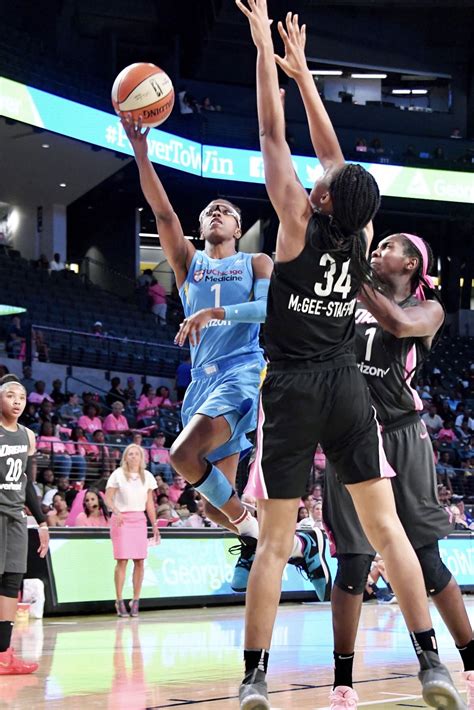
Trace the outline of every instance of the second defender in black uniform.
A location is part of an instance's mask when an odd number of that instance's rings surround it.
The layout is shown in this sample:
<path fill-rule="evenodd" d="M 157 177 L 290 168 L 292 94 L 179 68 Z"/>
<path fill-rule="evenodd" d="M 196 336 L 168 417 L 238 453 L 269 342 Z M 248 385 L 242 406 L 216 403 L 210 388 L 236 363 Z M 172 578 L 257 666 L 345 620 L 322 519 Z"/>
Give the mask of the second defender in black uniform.
<path fill-rule="evenodd" d="M 429 294 L 427 278 L 431 264 L 430 249 L 421 238 L 407 234 L 395 234 L 382 240 L 372 255 L 372 266 L 389 291 L 393 302 L 378 294 L 367 294 L 372 314 L 359 302 L 356 312 L 356 354 L 359 368 L 366 378 L 377 414 L 383 428 L 383 442 L 388 461 L 398 473 L 392 481 L 398 515 L 420 561 L 427 592 L 431 595 L 461 654 L 468 686 L 474 683 L 474 645 L 472 630 L 459 587 L 440 557 L 438 541 L 449 533 L 452 527 L 438 500 L 432 446 L 427 430 L 418 413 L 422 408 L 422 402 L 410 383 L 415 369 L 428 354 L 432 341 L 443 321 L 443 309 L 436 300 L 425 301 L 425 291 Z M 332 709 L 337 710 L 350 702 L 354 708 L 358 699 L 352 687 L 352 671 L 355 643 L 364 589 L 375 552 L 363 532 L 350 496 L 331 470 L 327 472 L 323 503 L 323 518 L 335 547 L 338 569 L 332 592 L 335 672 L 334 687 L 330 696 Z"/>
<path fill-rule="evenodd" d="M 325 173 L 308 196 L 295 174 L 285 136 L 285 129 L 266 0 L 248 0 L 249 8 L 238 0 L 237 5 L 247 17 L 257 52 L 257 108 L 267 191 L 280 221 L 275 266 L 270 285 L 265 334 L 270 363 L 262 389 L 256 460 L 250 474 L 259 503 L 260 534 L 255 559 L 249 578 L 246 603 L 245 676 L 239 691 L 241 710 L 264 710 L 270 708 L 265 679 L 272 632 L 280 597 L 282 573 L 291 550 L 298 504 L 304 491 L 318 440 L 350 493 L 366 535 L 384 559 L 419 660 L 423 695 L 428 704 L 452 709 L 464 706 L 445 667 L 440 664 L 419 562 L 397 516 L 389 477 L 394 475 L 385 458 L 365 381 L 357 368 L 353 349 L 356 297 L 361 285 L 372 280 L 365 257 L 367 246 L 362 231 L 376 213 L 380 199 L 375 179 L 359 165 L 346 165 L 337 139 L 304 58 L 304 31 L 300 31 L 296 17 L 287 16 L 286 31 L 278 24 L 286 49 L 285 58 L 277 62 L 298 84 L 309 120 L 311 137 Z"/>

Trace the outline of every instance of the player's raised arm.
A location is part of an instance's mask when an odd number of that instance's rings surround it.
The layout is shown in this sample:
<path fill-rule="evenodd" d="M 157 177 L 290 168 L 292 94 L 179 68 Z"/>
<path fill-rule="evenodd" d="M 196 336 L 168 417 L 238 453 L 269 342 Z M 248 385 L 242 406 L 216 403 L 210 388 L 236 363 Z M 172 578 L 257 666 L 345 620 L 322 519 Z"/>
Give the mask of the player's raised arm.
<path fill-rule="evenodd" d="M 161 244 L 166 257 L 174 272 L 178 287 L 180 287 L 185 279 L 195 249 L 184 236 L 181 224 L 169 200 L 165 190 L 147 154 L 147 137 L 149 129 L 142 131 L 141 120 L 135 125 L 130 114 L 122 117 L 122 123 L 132 146 L 139 171 L 141 188 L 145 197 L 155 216 Z"/>
<path fill-rule="evenodd" d="M 266 0 L 248 0 L 248 7 L 240 0 L 236 0 L 236 4 L 249 21 L 252 37 L 257 49 L 257 106 L 259 126 L 260 142 L 264 163 L 266 187 L 271 201 L 277 213 L 281 225 L 279 247 L 291 237 L 293 241 L 300 243 L 300 250 L 304 243 L 306 227 L 311 211 L 308 195 L 298 180 L 293 167 L 290 150 L 285 138 L 285 123 L 278 83 L 278 78 L 270 27 L 271 22 L 268 17 Z"/>
<path fill-rule="evenodd" d="M 306 32 L 306 25 L 299 26 L 298 15 L 288 12 L 286 18 L 286 29 L 282 22 L 278 22 L 278 30 L 285 47 L 285 57 L 275 56 L 275 60 L 280 67 L 288 76 L 296 81 L 303 100 L 308 121 L 312 143 L 316 154 L 324 169 L 342 166 L 345 161 L 335 132 L 329 117 L 317 90 L 314 80 L 308 68 L 305 56 Z"/>

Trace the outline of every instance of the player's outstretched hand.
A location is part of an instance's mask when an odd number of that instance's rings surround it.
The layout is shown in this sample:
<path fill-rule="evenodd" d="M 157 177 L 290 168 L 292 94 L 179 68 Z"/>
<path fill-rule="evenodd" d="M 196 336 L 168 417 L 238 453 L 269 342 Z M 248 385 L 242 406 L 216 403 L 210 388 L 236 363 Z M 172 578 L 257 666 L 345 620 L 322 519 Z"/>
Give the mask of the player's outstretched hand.
<path fill-rule="evenodd" d="M 237 6 L 249 21 L 253 41 L 258 49 L 266 45 L 272 45 L 272 41 L 270 27 L 273 21 L 269 19 L 268 14 L 267 4 L 266 0 L 246 0 L 246 3 L 239 0 L 235 0 Z"/>
<path fill-rule="evenodd" d="M 137 158 L 146 157 L 148 149 L 147 138 L 150 128 L 148 127 L 144 130 L 142 130 L 142 119 L 141 115 L 136 123 L 133 120 L 131 113 L 121 114 L 121 122 Z"/>
<path fill-rule="evenodd" d="M 45 557 L 48 551 L 49 547 L 49 540 L 50 540 L 48 527 L 38 527 L 38 532 L 40 544 L 37 551 L 40 557 L 43 558 Z"/>
<path fill-rule="evenodd" d="M 299 26 L 298 15 L 288 12 L 286 18 L 286 30 L 282 22 L 278 22 L 278 30 L 284 44 L 285 50 L 285 55 L 283 58 L 275 54 L 275 61 L 288 76 L 294 79 L 298 79 L 307 69 L 307 64 L 305 55 L 306 33 L 306 25 Z"/>
<path fill-rule="evenodd" d="M 213 309 L 202 309 L 183 321 L 180 325 L 180 328 L 174 340 L 175 344 L 181 347 L 185 344 L 187 337 L 192 346 L 199 344 L 201 337 L 201 331 L 214 316 Z"/>

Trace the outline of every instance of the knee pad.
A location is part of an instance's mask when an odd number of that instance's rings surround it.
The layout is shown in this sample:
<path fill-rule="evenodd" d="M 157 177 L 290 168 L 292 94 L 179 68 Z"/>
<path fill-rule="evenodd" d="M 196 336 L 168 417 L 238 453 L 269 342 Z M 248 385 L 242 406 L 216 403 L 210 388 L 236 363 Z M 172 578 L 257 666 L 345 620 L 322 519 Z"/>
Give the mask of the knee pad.
<path fill-rule="evenodd" d="M 362 594 L 365 588 L 371 565 L 375 555 L 359 554 L 343 554 L 337 556 L 338 564 L 337 573 L 334 582 L 335 585 L 345 592 L 352 595 L 357 595 Z"/>
<path fill-rule="evenodd" d="M 4 572 L 4 574 L 0 576 L 0 596 L 12 598 L 17 598 L 21 587 L 23 577 L 23 573 L 18 573 Z"/>
<path fill-rule="evenodd" d="M 417 556 L 419 560 L 423 575 L 426 589 L 429 595 L 434 596 L 444 590 L 451 580 L 452 574 L 440 558 L 438 541 L 429 545 L 424 546 L 415 550 Z"/>

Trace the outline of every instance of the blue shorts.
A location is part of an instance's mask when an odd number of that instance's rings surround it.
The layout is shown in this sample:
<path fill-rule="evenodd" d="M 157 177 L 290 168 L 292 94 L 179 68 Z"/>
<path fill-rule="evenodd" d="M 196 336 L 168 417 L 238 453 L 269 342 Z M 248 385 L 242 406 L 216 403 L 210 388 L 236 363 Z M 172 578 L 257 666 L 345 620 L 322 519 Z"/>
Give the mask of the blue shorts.
<path fill-rule="evenodd" d="M 202 414 L 212 418 L 224 416 L 230 426 L 231 436 L 227 442 L 207 455 L 208 460 L 213 463 L 236 453 L 246 453 L 252 446 L 245 434 L 256 428 L 258 407 L 259 390 L 264 377 L 266 365 L 264 357 L 259 353 L 227 358 L 217 363 L 210 363 L 206 366 L 192 370 L 192 383 L 187 387 L 181 414 L 184 428 L 195 414 Z"/>

